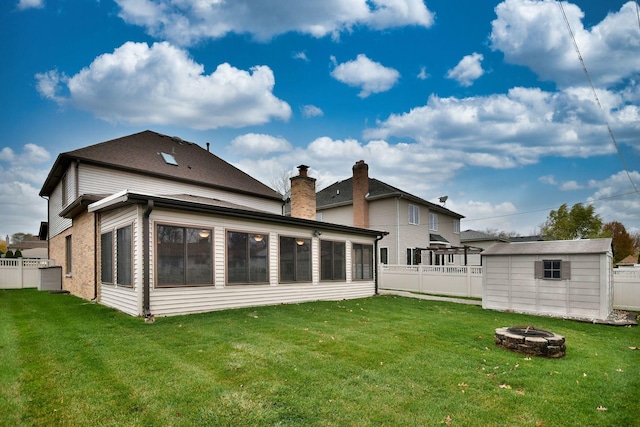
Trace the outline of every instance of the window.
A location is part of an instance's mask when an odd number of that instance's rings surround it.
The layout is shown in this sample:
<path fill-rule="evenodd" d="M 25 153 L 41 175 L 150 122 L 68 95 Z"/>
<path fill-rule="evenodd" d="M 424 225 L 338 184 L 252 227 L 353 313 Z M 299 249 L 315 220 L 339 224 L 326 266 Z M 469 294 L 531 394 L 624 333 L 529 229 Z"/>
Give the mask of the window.
<path fill-rule="evenodd" d="M 101 263 L 101 283 L 113 283 L 113 233 L 111 232 L 101 234 L 101 245 L 100 249 Z"/>
<path fill-rule="evenodd" d="M 66 257 L 65 261 L 66 275 L 71 275 L 72 273 L 72 237 L 73 236 L 69 235 L 65 237 L 65 257 Z"/>
<path fill-rule="evenodd" d="M 460 220 L 458 219 L 454 219 L 453 222 L 453 233 L 458 234 L 460 233 Z"/>
<path fill-rule="evenodd" d="M 132 227 L 130 225 L 116 230 L 116 277 L 116 284 L 124 286 L 132 286 Z"/>
<path fill-rule="evenodd" d="M 321 280 L 325 281 L 332 280 L 345 280 L 346 276 L 346 246 L 345 242 L 323 241 L 321 243 Z"/>
<path fill-rule="evenodd" d="M 304 281 L 308 282 L 312 280 L 311 273 L 311 239 L 290 237 L 281 236 L 279 249 L 280 255 L 280 281 L 285 282 L 293 282 Z"/>
<path fill-rule="evenodd" d="M 316 221 L 322 222 L 323 220 L 323 213 L 321 212 L 317 212 L 316 215 Z"/>
<path fill-rule="evenodd" d="M 453 264 L 455 261 L 455 255 L 453 254 L 448 254 L 448 264 Z"/>
<path fill-rule="evenodd" d="M 212 229 L 178 227 L 165 225 L 157 225 L 157 286 L 183 286 L 212 284 L 213 280 L 212 245 Z"/>
<path fill-rule="evenodd" d="M 409 204 L 408 206 L 409 218 L 408 220 L 409 224 L 415 225 L 419 225 L 420 223 L 420 210 L 418 206 L 413 205 Z"/>
<path fill-rule="evenodd" d="M 388 248 L 384 247 L 385 248 L 380 248 L 380 263 L 384 264 L 388 264 Z"/>
<path fill-rule="evenodd" d="M 557 260 L 543 260 L 541 261 L 535 261 L 534 270 L 535 268 L 535 279 L 554 280 L 571 279 L 571 263 L 567 261 Z"/>
<path fill-rule="evenodd" d="M 437 231 L 438 229 L 438 215 L 435 213 L 430 213 L 429 216 L 429 229 L 432 231 Z"/>
<path fill-rule="evenodd" d="M 255 234 L 227 231 L 227 271 L 229 284 L 264 283 L 268 283 L 268 236 L 261 234 Z"/>
<path fill-rule="evenodd" d="M 353 280 L 369 280 L 373 278 L 373 245 L 353 244 L 352 252 L 353 272 Z"/>
<path fill-rule="evenodd" d="M 406 265 L 417 265 L 421 264 L 421 250 L 420 250 L 416 248 L 407 248 L 407 261 Z"/>

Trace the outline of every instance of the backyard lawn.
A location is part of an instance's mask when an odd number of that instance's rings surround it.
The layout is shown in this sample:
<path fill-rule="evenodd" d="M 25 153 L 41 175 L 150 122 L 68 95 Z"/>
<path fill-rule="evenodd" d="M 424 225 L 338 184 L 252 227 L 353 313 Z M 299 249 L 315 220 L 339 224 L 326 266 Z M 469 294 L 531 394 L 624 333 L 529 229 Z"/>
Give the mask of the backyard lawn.
<path fill-rule="evenodd" d="M 636 327 L 617 327 L 482 310 L 479 306 L 387 296 L 355 300 L 260 307 L 157 319 L 152 324 L 72 296 L 27 290 L 0 290 L 0 426 L 182 426 L 205 425 L 246 426 L 570 426 L 640 426 L 640 330 Z M 528 357 L 495 347 L 493 340 L 494 328 L 526 323 L 566 336 L 567 354 L 562 360 Z"/>

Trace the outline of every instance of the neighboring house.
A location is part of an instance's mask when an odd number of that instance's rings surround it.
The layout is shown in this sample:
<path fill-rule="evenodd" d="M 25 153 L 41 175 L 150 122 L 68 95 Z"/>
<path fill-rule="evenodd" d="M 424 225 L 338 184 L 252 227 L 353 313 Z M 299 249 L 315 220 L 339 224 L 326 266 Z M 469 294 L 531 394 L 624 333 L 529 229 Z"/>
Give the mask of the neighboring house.
<path fill-rule="evenodd" d="M 6 250 L 11 250 L 15 254 L 18 249 L 24 258 L 48 258 L 48 246 L 47 241 L 40 240 L 36 237 L 19 242 L 9 244 Z"/>
<path fill-rule="evenodd" d="M 466 230 L 461 232 L 460 239 L 461 244 L 467 246 L 482 250 L 486 249 L 496 243 L 507 243 L 511 240 L 476 230 Z M 481 265 L 481 258 L 480 251 L 474 251 L 474 253 L 468 255 L 468 265 Z"/>
<path fill-rule="evenodd" d="M 616 267 L 639 267 L 640 263 L 638 263 L 639 257 L 638 255 L 629 255 L 616 264 Z"/>
<path fill-rule="evenodd" d="M 463 263 L 463 249 L 460 245 L 460 220 L 464 216 L 425 200 L 368 176 L 368 165 L 362 159 L 353 166 L 353 177 L 334 183 L 316 194 L 316 207 L 318 220 L 365 228 L 384 230 L 389 233 L 379 244 L 379 260 L 385 264 L 414 265 L 420 264 L 435 265 L 459 265 Z"/>
<path fill-rule="evenodd" d="M 612 311 L 613 299 L 613 272 L 612 267 L 613 257 L 610 237 L 605 239 L 544 241 L 513 243 L 496 243 L 482 253 L 484 267 L 482 308 L 566 317 L 605 320 Z"/>
<path fill-rule="evenodd" d="M 303 218 L 297 210 L 292 217 L 284 216 L 282 197 L 270 188 L 209 152 L 209 143 L 206 149 L 176 137 L 146 131 L 61 154 L 56 160 L 40 192 L 48 201 L 49 254 L 63 269 L 62 288 L 82 298 L 94 300 L 132 315 L 168 315 L 199 312 L 236 307 L 320 300 L 333 300 L 371 296 L 377 292 L 374 255 L 377 242 L 385 232 L 315 221 L 315 214 Z M 306 174 L 291 181 L 306 181 Z"/>

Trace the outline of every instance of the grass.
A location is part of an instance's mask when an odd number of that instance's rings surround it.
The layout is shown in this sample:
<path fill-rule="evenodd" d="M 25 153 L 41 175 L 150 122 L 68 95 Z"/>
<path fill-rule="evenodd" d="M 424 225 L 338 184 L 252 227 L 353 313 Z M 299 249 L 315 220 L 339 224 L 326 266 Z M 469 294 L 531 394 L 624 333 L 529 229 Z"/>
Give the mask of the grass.
<path fill-rule="evenodd" d="M 391 296 L 383 296 L 357 300 L 262 307 L 156 319 L 153 325 L 69 295 L 53 295 L 33 290 L 0 290 L 0 426 L 188 426 L 199 425 L 358 426 L 379 425 L 440 426 L 640 426 L 640 349 L 640 330 L 489 311 L 474 306 Z M 493 346 L 493 329 L 517 324 L 531 324 L 567 336 L 567 357 L 560 359 L 529 358 Z"/>

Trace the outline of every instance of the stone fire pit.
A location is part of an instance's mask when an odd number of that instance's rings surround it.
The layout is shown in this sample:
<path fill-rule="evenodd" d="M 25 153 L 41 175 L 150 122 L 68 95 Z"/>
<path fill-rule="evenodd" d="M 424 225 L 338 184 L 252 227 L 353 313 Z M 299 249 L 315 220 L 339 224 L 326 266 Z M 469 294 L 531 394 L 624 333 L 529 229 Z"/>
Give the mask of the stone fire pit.
<path fill-rule="evenodd" d="M 538 329 L 531 325 L 526 325 L 522 326 L 517 326 L 498 328 L 495 331 L 494 341 L 496 345 L 518 353 L 553 358 L 557 358 L 564 357 L 566 353 L 565 341 L 565 337 L 543 329 Z"/>

